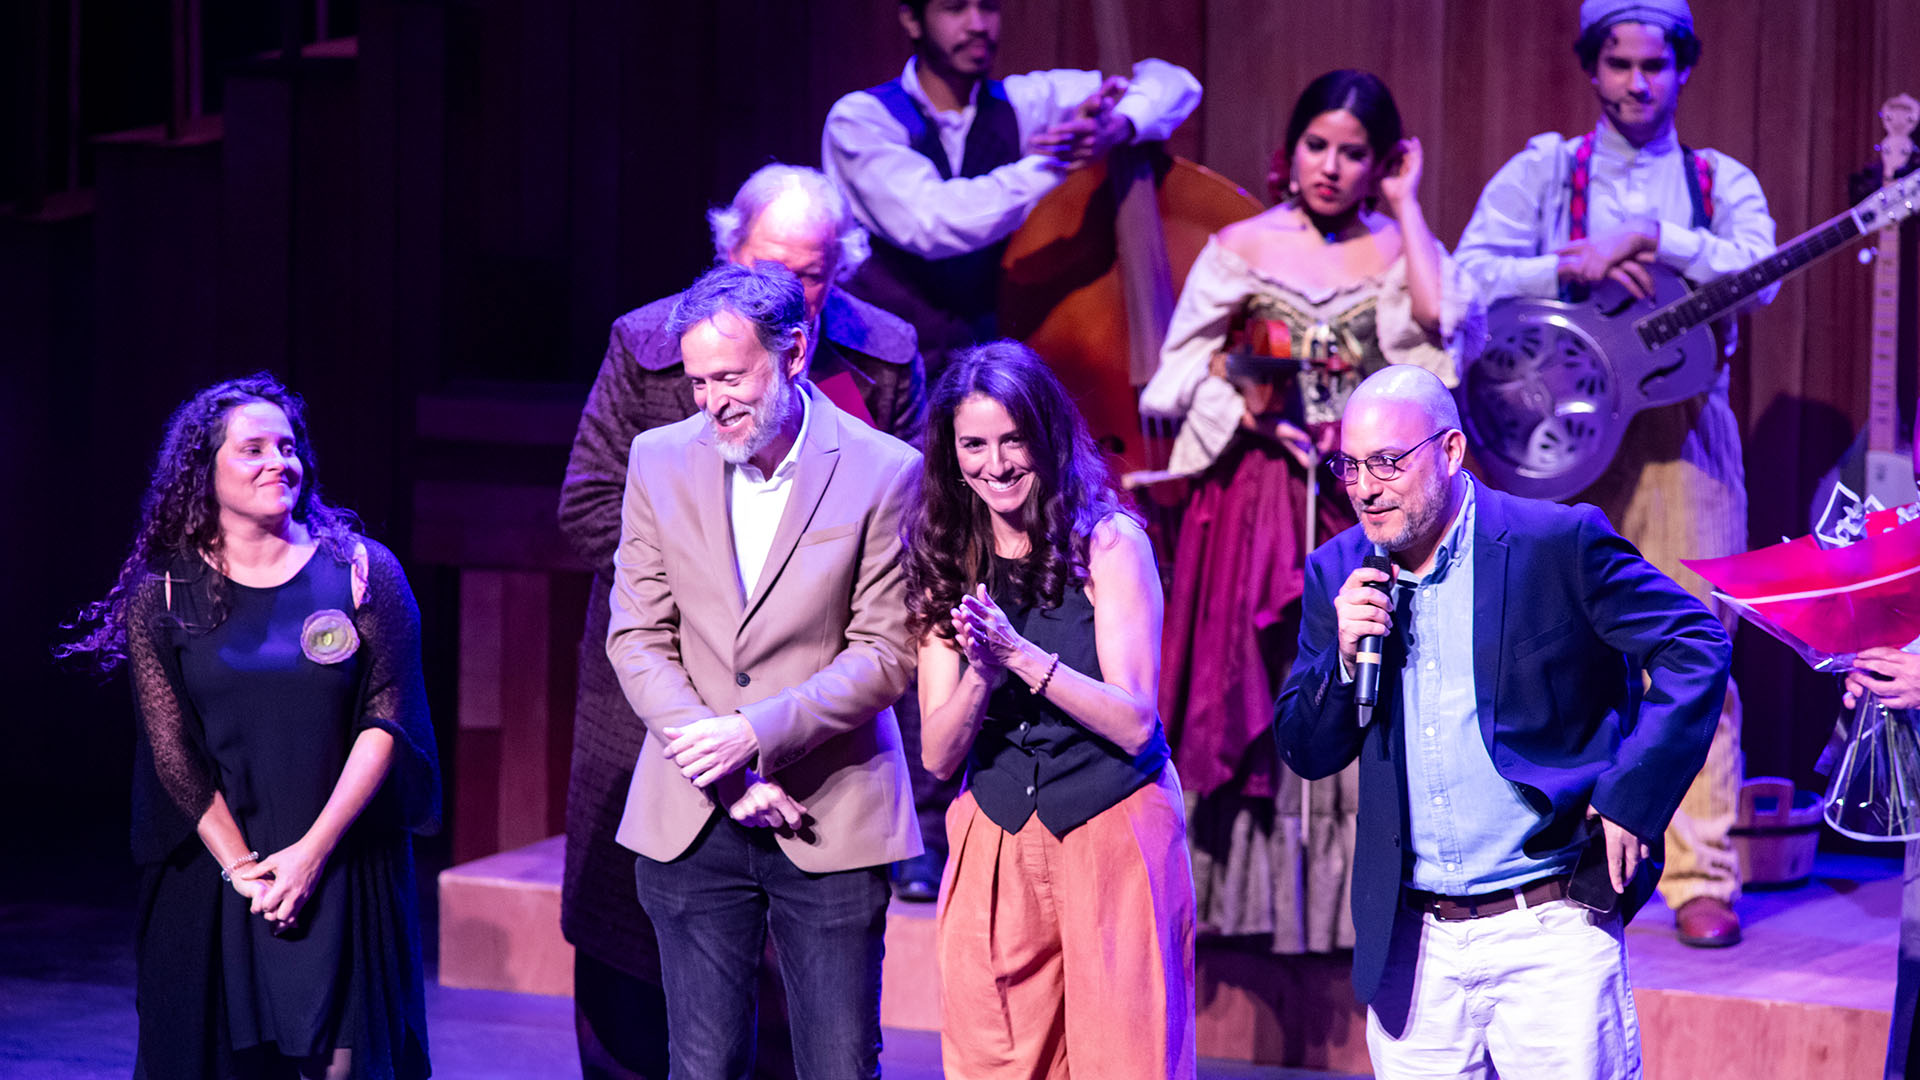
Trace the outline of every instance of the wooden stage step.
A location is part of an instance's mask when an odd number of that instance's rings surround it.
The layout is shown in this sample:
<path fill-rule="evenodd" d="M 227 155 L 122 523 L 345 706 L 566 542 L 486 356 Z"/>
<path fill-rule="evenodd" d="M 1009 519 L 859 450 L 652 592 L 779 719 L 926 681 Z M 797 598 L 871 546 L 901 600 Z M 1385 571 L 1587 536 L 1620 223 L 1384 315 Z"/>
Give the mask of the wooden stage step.
<path fill-rule="evenodd" d="M 1898 860 L 1822 855 L 1809 884 L 1786 892 L 1751 892 L 1740 903 L 1746 941 L 1733 949 L 1697 950 L 1676 942 L 1671 913 L 1656 900 L 1628 928 L 1629 956 L 1649 1080 L 1805 1080 L 1876 1080 L 1880 1078 L 1891 1011 L 1899 916 Z M 1203 942 L 1199 957 L 1197 1034 L 1201 1056 L 1336 1071 L 1367 1072 L 1364 1012 L 1352 999 L 1346 956 L 1282 957 L 1217 941 Z M 440 982 L 446 986 L 560 995 L 570 993 L 572 952 L 557 929 L 563 842 L 558 836 L 448 869 L 440 875 Z M 939 1026 L 939 1002 L 933 977 L 933 905 L 894 903 L 889 911 L 881 1022 L 889 1028 L 933 1030 Z"/>

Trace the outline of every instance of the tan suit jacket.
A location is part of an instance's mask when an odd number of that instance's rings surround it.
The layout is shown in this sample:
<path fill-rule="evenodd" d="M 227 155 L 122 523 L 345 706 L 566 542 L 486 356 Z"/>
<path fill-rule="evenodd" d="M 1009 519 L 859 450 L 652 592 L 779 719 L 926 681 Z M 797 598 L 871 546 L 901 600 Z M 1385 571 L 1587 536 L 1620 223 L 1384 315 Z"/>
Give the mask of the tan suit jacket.
<path fill-rule="evenodd" d="M 779 846 L 797 867 L 810 873 L 846 870 L 894 862 L 922 852 L 899 730 L 891 708 L 908 683 L 913 656 L 907 633 L 899 522 L 920 456 L 905 444 L 848 417 L 810 384 L 804 384 L 811 412 L 790 495 L 753 595 L 741 595 L 727 500 L 729 477 L 701 414 L 639 434 L 632 442 L 610 601 L 607 653 L 633 711 L 647 728 L 617 835 L 620 844 L 656 861 L 670 861 L 687 851 L 712 815 L 726 811 L 664 758 L 664 729 L 735 711 L 745 716 L 761 743 L 758 767 L 810 811 L 805 829 L 779 833 Z"/>

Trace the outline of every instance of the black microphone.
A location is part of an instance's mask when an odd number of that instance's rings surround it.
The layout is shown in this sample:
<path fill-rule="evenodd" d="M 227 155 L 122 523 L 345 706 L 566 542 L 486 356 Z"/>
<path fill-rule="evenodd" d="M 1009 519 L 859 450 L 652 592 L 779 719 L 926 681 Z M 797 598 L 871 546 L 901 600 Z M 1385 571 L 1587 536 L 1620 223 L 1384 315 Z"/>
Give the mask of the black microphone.
<path fill-rule="evenodd" d="M 1360 723 L 1363 727 L 1369 722 L 1372 708 L 1377 703 L 1383 641 L 1380 635 L 1368 635 L 1361 639 L 1357 647 L 1355 701 L 1361 708 Z M 1391 576 L 1391 563 L 1385 548 L 1375 543 L 1373 553 L 1365 558 L 1363 567 L 1381 571 Z M 1385 594 L 1390 591 L 1390 581 L 1374 581 L 1367 584 Z"/>

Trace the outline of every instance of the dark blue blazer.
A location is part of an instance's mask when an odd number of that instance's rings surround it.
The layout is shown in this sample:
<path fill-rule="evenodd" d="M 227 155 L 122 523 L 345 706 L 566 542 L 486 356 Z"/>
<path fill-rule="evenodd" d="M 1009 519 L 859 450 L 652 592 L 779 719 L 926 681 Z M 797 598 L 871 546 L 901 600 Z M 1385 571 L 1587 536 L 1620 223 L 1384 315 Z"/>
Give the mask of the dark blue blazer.
<path fill-rule="evenodd" d="M 1729 636 L 1704 605 L 1643 559 L 1596 508 L 1516 498 L 1478 483 L 1473 541 L 1475 678 L 1481 734 L 1497 770 L 1547 817 L 1524 847 L 1538 854 L 1562 849 L 1580 837 L 1589 805 L 1655 847 L 1705 757 L 1722 708 L 1731 655 Z M 1357 525 L 1327 542 L 1308 559 L 1298 657 L 1277 703 L 1275 727 L 1281 756 L 1294 771 L 1310 779 L 1332 775 L 1359 758 L 1361 795 L 1351 898 L 1356 934 L 1353 980 L 1360 1001 L 1373 1002 L 1394 933 L 1418 933 L 1418 920 L 1400 901 L 1412 863 L 1407 813 L 1400 671 L 1406 652 L 1396 627 L 1386 643 L 1378 707 L 1368 728 L 1358 728 L 1352 684 L 1340 681 L 1334 596 L 1372 548 Z M 1623 901 L 1628 918 L 1652 891 L 1658 865 L 1648 863 Z"/>

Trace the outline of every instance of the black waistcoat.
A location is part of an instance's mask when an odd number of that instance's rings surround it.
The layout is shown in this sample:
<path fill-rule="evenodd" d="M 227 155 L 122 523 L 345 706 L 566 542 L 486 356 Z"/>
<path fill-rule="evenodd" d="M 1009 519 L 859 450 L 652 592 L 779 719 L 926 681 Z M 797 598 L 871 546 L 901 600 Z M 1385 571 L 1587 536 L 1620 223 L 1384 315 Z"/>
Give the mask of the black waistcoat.
<path fill-rule="evenodd" d="M 1085 728 L 1049 700 L 1031 692 L 1023 680 L 1011 676 L 991 694 L 985 720 L 970 752 L 968 785 L 985 815 L 1007 833 L 1017 832 L 1036 811 L 1048 832 L 1061 837 L 1156 779 L 1170 757 L 1163 731 L 1157 730 L 1139 754 L 1130 755 Z M 996 557 L 989 590 L 1017 631 L 1038 647 L 1059 655 L 1059 668 L 1070 668 L 1095 679 L 1103 678 L 1095 641 L 1093 608 L 1082 587 L 1070 584 L 1058 609 L 1016 605 L 1010 586 L 1011 561 Z"/>
<path fill-rule="evenodd" d="M 939 373 L 951 352 L 997 336 L 995 319 L 1004 240 L 967 254 L 933 260 L 908 252 L 876 233 L 871 237 L 873 254 L 847 285 L 848 291 L 914 324 L 930 380 Z M 959 177 L 976 177 L 1022 157 L 1018 120 L 1000 82 L 990 80 L 979 86 L 974 119 L 968 131 Z M 906 129 L 910 146 L 930 160 L 943 180 L 955 178 L 936 126 L 896 78 L 869 90 Z"/>

